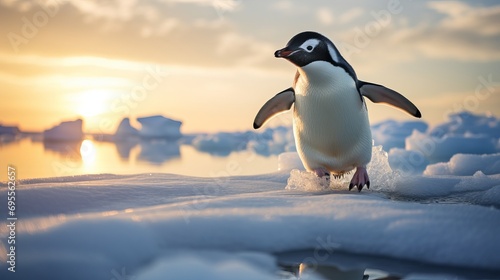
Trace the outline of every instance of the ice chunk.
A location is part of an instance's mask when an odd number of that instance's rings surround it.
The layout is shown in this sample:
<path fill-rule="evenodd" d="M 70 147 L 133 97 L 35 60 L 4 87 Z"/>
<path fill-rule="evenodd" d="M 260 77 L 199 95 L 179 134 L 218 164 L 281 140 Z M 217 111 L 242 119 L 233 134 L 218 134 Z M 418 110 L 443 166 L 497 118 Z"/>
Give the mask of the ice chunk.
<path fill-rule="evenodd" d="M 139 136 L 147 138 L 165 138 L 176 139 L 182 137 L 180 129 L 182 122 L 168 118 L 163 116 L 157 115 L 147 117 L 137 118 L 137 120 L 142 126 L 139 132 Z"/>
<path fill-rule="evenodd" d="M 78 119 L 74 121 L 68 121 L 62 122 L 58 125 L 44 131 L 43 136 L 44 141 L 72 141 L 83 140 L 84 136 L 82 128 L 83 124 L 83 119 Z"/>
<path fill-rule="evenodd" d="M 415 130 L 412 135 L 406 139 L 406 149 L 420 152 L 424 155 L 431 161 L 448 161 L 455 153 L 482 154 L 496 153 L 496 140 L 486 135 L 473 135 L 469 134 L 461 135 L 456 135 L 446 134 L 442 137 L 435 136 L 421 133 Z"/>
<path fill-rule="evenodd" d="M 278 158 L 278 170 L 281 171 L 290 171 L 294 169 L 304 170 L 304 167 L 302 162 L 297 152 L 286 152 L 281 154 L 280 154 Z"/>
<path fill-rule="evenodd" d="M 429 163 L 428 159 L 422 153 L 418 151 L 408 150 L 398 148 L 394 148 L 389 151 L 388 157 L 391 168 L 403 173 L 416 174 L 422 174 L 426 167 Z"/>
<path fill-rule="evenodd" d="M 198 135 L 193 139 L 192 144 L 197 150 L 209 153 L 211 154 L 224 156 L 229 154 L 234 151 L 238 151 L 246 149 L 249 134 L 243 133 L 234 133 L 220 132 L 220 133 L 204 135 Z"/>
<path fill-rule="evenodd" d="M 412 134 L 413 131 L 416 130 L 423 133 L 423 132 L 427 131 L 428 126 L 426 122 L 420 121 L 411 121 L 399 122 L 392 120 L 388 120 L 371 126 L 372 134 L 374 141 L 375 145 L 382 145 L 385 150 L 388 151 L 392 148 L 405 148 L 405 139 Z"/>
<path fill-rule="evenodd" d="M 254 151 L 259 154 L 267 156 L 272 155 L 277 155 L 284 152 L 288 152 L 295 151 L 295 145 L 293 133 L 291 127 L 280 126 L 280 127 L 266 129 L 263 133 L 257 134 L 250 140 L 248 144 L 248 148 Z"/>
<path fill-rule="evenodd" d="M 347 190 L 350 181 L 354 173 L 354 170 L 345 174 L 339 178 L 331 176 L 329 184 L 324 178 L 319 178 L 312 172 L 298 170 L 295 169 L 291 171 L 287 184 L 286 189 L 291 190 L 299 190 L 311 192 L 323 191 L 329 189 L 334 189 Z M 382 146 L 374 146 L 372 149 L 372 159 L 366 168 L 369 175 L 372 189 L 379 190 L 390 191 L 394 190 L 397 180 L 401 177 L 398 173 L 393 171 L 389 165 L 387 153 L 382 148 Z M 288 164 L 288 159 L 284 158 L 284 164 Z M 292 157 L 292 155 L 285 154 Z"/>
<path fill-rule="evenodd" d="M 456 135 L 463 135 L 467 134 L 484 135 L 494 138 L 500 138 L 500 120 L 493 116 L 483 115 L 476 115 L 465 111 L 454 114 L 449 115 L 449 122 L 439 125 L 434 128 L 430 131 L 430 135 L 436 137 L 442 137 L 449 134 Z"/>
<path fill-rule="evenodd" d="M 472 175 L 479 171 L 487 175 L 494 174 L 500 174 L 500 153 L 495 154 L 483 155 L 457 154 L 452 157 L 449 162 L 443 163 L 438 163 L 427 166 L 424 173 L 426 175 L 457 175 L 461 176 Z"/>

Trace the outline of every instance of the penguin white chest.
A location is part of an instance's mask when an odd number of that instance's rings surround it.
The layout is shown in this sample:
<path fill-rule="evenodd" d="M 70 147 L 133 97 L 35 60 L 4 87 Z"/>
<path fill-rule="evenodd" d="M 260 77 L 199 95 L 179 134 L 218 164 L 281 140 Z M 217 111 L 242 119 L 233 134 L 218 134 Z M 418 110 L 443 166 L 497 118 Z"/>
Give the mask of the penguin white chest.
<path fill-rule="evenodd" d="M 357 89 L 354 81 L 343 68 L 334 66 L 326 61 L 315 61 L 299 69 L 300 76 L 295 84 L 294 134 L 298 152 L 306 168 L 312 170 L 319 168 L 324 168 L 335 174 L 339 174 L 349 171 L 358 166 L 365 166 L 371 160 L 371 152 L 372 140 L 366 108 Z"/>

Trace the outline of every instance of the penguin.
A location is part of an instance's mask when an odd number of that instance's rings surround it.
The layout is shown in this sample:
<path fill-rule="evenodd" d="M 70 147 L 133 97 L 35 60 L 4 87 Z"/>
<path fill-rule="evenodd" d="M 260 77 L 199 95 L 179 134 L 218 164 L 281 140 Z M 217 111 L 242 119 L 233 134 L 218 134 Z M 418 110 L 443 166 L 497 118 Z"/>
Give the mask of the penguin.
<path fill-rule="evenodd" d="M 280 92 L 264 104 L 255 117 L 253 125 L 254 129 L 258 129 L 268 120 L 277 114 L 291 109 L 293 104 L 293 129 L 296 146 L 299 156 L 306 169 L 314 173 L 319 177 L 325 177 L 329 180 L 331 175 L 338 177 L 355 170 L 349 185 L 349 191 L 355 187 L 360 191 L 366 186 L 369 190 L 370 182 L 366 167 L 371 160 L 372 148 L 372 139 L 367 109 L 364 96 L 375 103 L 385 103 L 401 109 L 417 118 L 421 118 L 421 114 L 418 108 L 410 101 L 399 93 L 382 85 L 359 80 L 352 66 L 345 60 L 331 40 L 317 32 L 307 31 L 293 36 L 284 48 L 278 50 L 273 54 L 277 58 L 284 58 L 296 66 L 297 70 L 291 87 Z"/>

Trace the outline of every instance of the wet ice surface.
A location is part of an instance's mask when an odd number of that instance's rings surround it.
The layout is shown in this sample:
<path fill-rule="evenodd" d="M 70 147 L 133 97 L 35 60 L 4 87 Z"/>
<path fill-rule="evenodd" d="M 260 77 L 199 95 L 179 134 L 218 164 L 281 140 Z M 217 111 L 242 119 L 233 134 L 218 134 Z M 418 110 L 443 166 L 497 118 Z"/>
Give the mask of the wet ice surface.
<path fill-rule="evenodd" d="M 284 157 L 280 163 L 282 171 L 273 174 L 237 177 L 199 178 L 167 174 L 113 175 L 93 175 L 25 180 L 20 182 L 17 229 L 19 266 L 15 275 L 6 270 L 8 245 L 3 237 L 0 249 L 0 273 L 3 279 L 56 278 L 79 279 L 117 279 L 113 274 L 125 272 L 139 279 L 189 279 L 281 279 L 280 266 L 292 262 L 316 263 L 333 275 L 332 264 L 343 271 L 353 269 L 362 274 L 366 268 L 383 269 L 401 276 L 422 273 L 470 276 L 469 273 L 491 277 L 497 275 L 500 264 L 500 209 L 500 175 L 485 175 L 479 172 L 471 176 L 405 175 L 391 170 L 385 152 L 379 147 L 374 147 L 372 164 L 367 168 L 373 183 L 370 190 L 347 192 L 349 177 L 331 182 L 330 186 L 315 185 L 310 173 L 295 168 L 297 163 L 292 157 Z M 6 225 L 2 223 L 0 230 L 1 236 L 7 236 Z M 401 263 L 407 264 L 408 270 L 396 269 Z M 389 260 L 383 265 L 373 260 L 382 259 Z M 5 201 L 6 192 L 2 190 L 0 200 Z M 391 260 L 396 264 L 391 272 Z"/>

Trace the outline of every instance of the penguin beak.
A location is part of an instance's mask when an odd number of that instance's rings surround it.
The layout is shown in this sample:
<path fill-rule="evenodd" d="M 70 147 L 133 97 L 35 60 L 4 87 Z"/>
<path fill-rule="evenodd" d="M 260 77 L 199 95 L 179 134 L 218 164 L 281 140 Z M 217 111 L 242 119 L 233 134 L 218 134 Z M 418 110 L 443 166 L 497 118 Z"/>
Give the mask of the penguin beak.
<path fill-rule="evenodd" d="M 286 46 L 285 48 L 278 50 L 274 53 L 274 54 L 276 58 L 287 58 L 297 51 L 288 50 Z"/>

